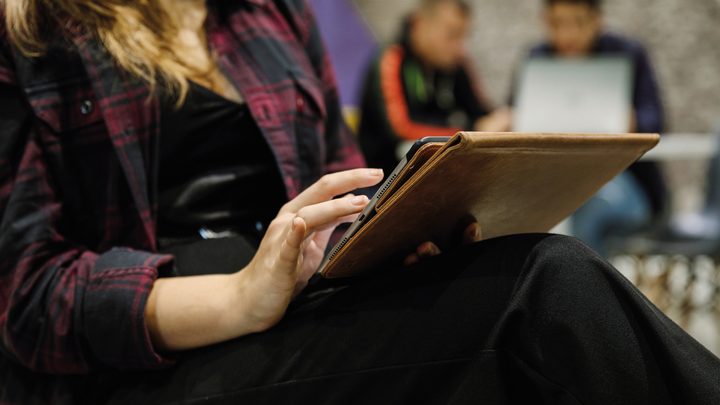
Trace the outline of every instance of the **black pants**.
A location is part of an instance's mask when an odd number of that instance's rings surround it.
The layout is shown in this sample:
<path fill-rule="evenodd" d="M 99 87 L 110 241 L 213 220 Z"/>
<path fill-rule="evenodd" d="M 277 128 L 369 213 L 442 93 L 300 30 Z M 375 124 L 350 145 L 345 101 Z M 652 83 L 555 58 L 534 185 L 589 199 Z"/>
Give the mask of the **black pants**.
<path fill-rule="evenodd" d="M 407 269 L 391 269 L 372 277 L 338 283 L 321 281 L 311 286 L 292 306 L 284 320 L 269 331 L 180 355 L 177 366 L 161 372 L 104 374 L 87 378 L 77 403 L 146 404 L 182 403 L 273 404 L 467 404 L 471 403 L 626 404 L 720 404 L 720 361 L 656 309 L 620 274 L 581 243 L 566 237 L 542 235 L 519 235 L 482 242 L 447 253 Z"/>

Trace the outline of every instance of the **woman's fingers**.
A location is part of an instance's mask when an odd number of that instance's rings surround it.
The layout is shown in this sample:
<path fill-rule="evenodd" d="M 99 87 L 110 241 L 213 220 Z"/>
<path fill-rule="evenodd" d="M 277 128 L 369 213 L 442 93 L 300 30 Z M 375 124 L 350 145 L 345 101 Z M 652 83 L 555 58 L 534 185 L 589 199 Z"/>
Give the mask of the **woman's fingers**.
<path fill-rule="evenodd" d="M 291 212 L 297 212 L 304 207 L 320 203 L 359 188 L 368 187 L 379 183 L 383 177 L 383 173 L 381 169 L 354 169 L 325 175 L 295 198 L 283 206 L 280 213 Z"/>
<path fill-rule="evenodd" d="M 282 244 L 279 254 L 279 261 L 277 270 L 293 273 L 296 271 L 298 260 L 301 254 L 304 239 L 307 232 L 307 227 L 303 218 L 297 217 L 291 220 L 290 227 Z"/>
<path fill-rule="evenodd" d="M 320 227 L 315 230 L 315 235 L 312 237 L 319 246 L 326 246 L 331 236 L 337 227 L 342 224 L 347 223 L 352 223 L 359 217 L 360 213 L 356 213 L 338 219 L 333 223 L 331 223 L 323 227 Z"/>
<path fill-rule="evenodd" d="M 420 258 L 424 258 L 433 256 L 438 255 L 441 253 L 440 249 L 432 242 L 424 242 L 417 248 L 416 252 Z"/>
<path fill-rule="evenodd" d="M 322 250 L 325 246 L 332 230 L 339 220 L 352 218 L 368 204 L 367 196 L 349 196 L 344 198 L 336 199 L 302 208 L 296 215 L 288 214 L 282 214 L 268 229 L 266 236 L 270 241 L 274 240 L 275 246 L 281 245 L 275 260 L 274 267 L 281 272 L 294 277 L 300 282 L 313 273 L 302 274 L 298 273 L 298 267 L 303 261 L 302 254 L 307 249 L 311 254 L 309 259 L 311 263 L 322 258 Z M 306 267 L 317 267 L 311 264 Z M 322 246 L 318 243 L 322 241 Z"/>
<path fill-rule="evenodd" d="M 298 282 L 307 282 L 316 271 L 322 259 L 322 252 L 319 246 L 312 240 L 308 240 L 304 249 L 302 260 L 309 263 L 305 263 L 304 262 L 298 275 Z"/>
<path fill-rule="evenodd" d="M 417 263 L 420 259 L 418 255 L 416 253 L 412 253 L 406 257 L 403 263 L 406 267 L 410 266 Z"/>
<path fill-rule="evenodd" d="M 337 219 L 335 222 L 327 224 L 327 225 L 316 228 L 314 230 L 316 233 L 330 229 L 330 230 L 334 230 L 338 226 L 342 224 L 349 223 L 353 223 L 359 216 L 361 212 L 357 212 Z"/>
<path fill-rule="evenodd" d="M 441 250 L 433 243 L 428 241 L 423 243 L 419 245 L 415 252 L 411 254 L 406 257 L 403 263 L 406 267 L 414 264 L 418 262 L 424 258 L 435 256 L 440 254 Z"/>
<path fill-rule="evenodd" d="M 337 226 L 332 226 L 322 230 L 317 231 L 312 237 L 312 239 L 319 249 L 324 251 L 336 227 Z"/>
<path fill-rule="evenodd" d="M 463 244 L 470 244 L 482 240 L 482 232 L 479 223 L 473 222 L 466 227 L 463 233 Z"/>
<path fill-rule="evenodd" d="M 369 199 L 365 196 L 361 195 L 347 198 L 341 198 L 323 202 L 301 208 L 297 213 L 297 217 L 301 217 L 307 225 L 308 233 L 310 233 L 327 228 L 329 225 L 336 224 L 339 219 L 358 213 L 367 206 Z"/>
<path fill-rule="evenodd" d="M 441 250 L 433 243 L 428 241 L 419 245 L 416 251 L 406 257 L 404 261 L 404 266 L 409 266 L 418 262 L 424 258 L 431 257 L 440 254 Z M 482 233 L 481 228 L 478 222 L 472 222 L 467 226 L 463 232 L 463 244 L 469 244 L 482 240 Z"/>

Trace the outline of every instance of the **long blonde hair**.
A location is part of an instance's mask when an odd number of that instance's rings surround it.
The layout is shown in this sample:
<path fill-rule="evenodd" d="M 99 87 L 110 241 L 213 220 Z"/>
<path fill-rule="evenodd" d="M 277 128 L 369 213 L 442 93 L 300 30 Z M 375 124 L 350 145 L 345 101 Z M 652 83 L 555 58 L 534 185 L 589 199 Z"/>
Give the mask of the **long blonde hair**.
<path fill-rule="evenodd" d="M 6 28 L 11 41 L 27 56 L 40 56 L 47 46 L 49 35 L 57 35 L 57 29 L 66 36 L 71 35 L 71 27 L 76 26 L 99 39 L 121 68 L 147 82 L 154 93 L 159 83 L 181 103 L 188 91 L 188 78 L 207 75 L 212 68 L 181 59 L 183 45 L 178 42 L 179 27 L 158 0 L 0 0 L 4 8 Z M 51 33 L 47 27 L 54 29 Z"/>

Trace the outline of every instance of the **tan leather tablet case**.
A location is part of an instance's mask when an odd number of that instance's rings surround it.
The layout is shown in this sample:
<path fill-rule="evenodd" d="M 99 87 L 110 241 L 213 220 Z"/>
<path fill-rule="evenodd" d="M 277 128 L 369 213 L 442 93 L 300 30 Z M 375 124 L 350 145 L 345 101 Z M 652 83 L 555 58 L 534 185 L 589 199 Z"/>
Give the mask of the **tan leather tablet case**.
<path fill-rule="evenodd" d="M 461 132 L 441 147 L 428 148 L 418 164 L 410 164 L 378 202 L 376 215 L 356 233 L 328 263 L 322 271 L 323 277 L 332 278 L 351 276 L 380 265 L 394 265 L 421 243 L 429 240 L 446 247 L 469 215 L 475 216 L 481 227 L 484 239 L 519 233 L 546 232 L 576 210 L 605 184 L 657 144 L 659 136 L 655 134 L 629 134 L 617 135 L 581 134 L 481 133 Z"/>

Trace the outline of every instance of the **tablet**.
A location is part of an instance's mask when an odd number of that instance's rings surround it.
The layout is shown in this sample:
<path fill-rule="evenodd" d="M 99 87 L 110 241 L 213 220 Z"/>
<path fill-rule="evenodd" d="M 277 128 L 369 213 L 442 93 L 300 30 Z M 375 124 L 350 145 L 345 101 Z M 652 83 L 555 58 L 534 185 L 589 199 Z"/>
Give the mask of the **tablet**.
<path fill-rule="evenodd" d="M 609 181 L 658 143 L 658 134 L 576 134 L 460 132 L 450 139 L 427 138 L 415 145 L 378 191 L 366 208 L 321 263 L 319 270 L 322 276 L 329 278 L 353 276 L 378 267 L 398 264 L 421 243 L 433 240 L 441 249 L 450 247 L 461 223 L 472 217 L 481 225 L 483 239 L 518 233 L 546 232 L 577 209 Z"/>
<path fill-rule="evenodd" d="M 381 201 L 383 196 L 391 194 L 396 187 L 409 177 L 410 173 L 414 172 L 426 162 L 451 137 L 425 137 L 414 142 L 412 146 L 403 157 L 390 175 L 386 176 L 385 180 L 373 197 L 370 200 L 365 208 L 347 230 L 343 236 L 328 254 L 326 255 L 319 268 L 321 273 L 326 266 L 357 231 L 374 216 L 378 201 Z"/>

